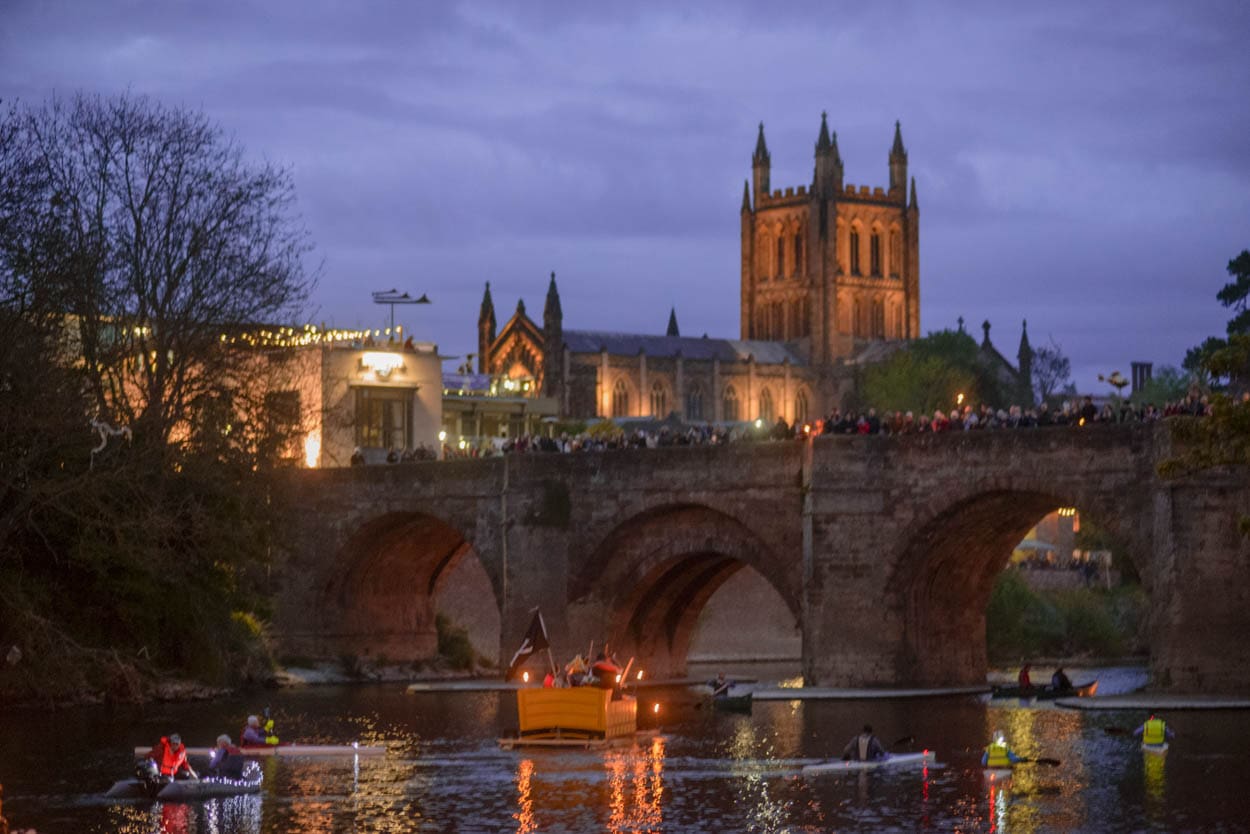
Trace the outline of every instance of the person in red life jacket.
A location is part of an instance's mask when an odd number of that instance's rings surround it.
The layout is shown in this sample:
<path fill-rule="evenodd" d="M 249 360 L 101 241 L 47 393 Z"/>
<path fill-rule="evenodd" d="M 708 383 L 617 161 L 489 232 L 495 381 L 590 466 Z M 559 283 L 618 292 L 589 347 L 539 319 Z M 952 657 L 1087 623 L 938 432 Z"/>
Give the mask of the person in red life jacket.
<path fill-rule="evenodd" d="M 591 670 L 595 676 L 597 685 L 601 688 L 612 689 L 617 686 L 617 678 L 622 671 L 612 655 L 606 642 L 604 648 L 598 654 Z"/>
<path fill-rule="evenodd" d="M 156 746 L 152 748 L 147 757 L 156 763 L 160 776 L 177 779 L 183 772 L 190 778 L 198 780 L 198 776 L 187 760 L 187 752 L 179 734 L 174 733 L 167 737 L 162 737 Z"/>

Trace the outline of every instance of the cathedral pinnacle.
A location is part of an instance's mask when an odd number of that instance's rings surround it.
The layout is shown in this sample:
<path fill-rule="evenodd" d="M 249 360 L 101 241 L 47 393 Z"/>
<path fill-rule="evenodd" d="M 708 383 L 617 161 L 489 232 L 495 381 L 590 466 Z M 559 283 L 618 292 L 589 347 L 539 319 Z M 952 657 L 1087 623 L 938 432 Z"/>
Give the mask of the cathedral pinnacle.
<path fill-rule="evenodd" d="M 751 211 L 750 186 L 748 181 L 744 179 L 744 187 L 743 200 L 741 210 L 743 213 Z"/>
<path fill-rule="evenodd" d="M 544 321 L 554 318 L 562 318 L 562 312 L 560 300 L 555 278 L 555 272 L 552 270 L 544 310 Z"/>
<path fill-rule="evenodd" d="M 680 335 L 677 321 L 675 313 L 675 307 L 672 307 L 670 311 L 670 316 L 667 328 L 666 335 L 670 337 L 679 337 Z"/>
<path fill-rule="evenodd" d="M 827 113 L 822 110 L 821 119 L 821 125 L 816 146 L 816 154 L 829 151 L 832 146 L 827 124 Z"/>
<path fill-rule="evenodd" d="M 494 320 L 494 307 L 490 289 L 490 283 L 488 280 L 485 285 L 485 289 L 480 311 L 480 320 L 484 321 L 488 319 Z"/>
<path fill-rule="evenodd" d="M 1027 331 L 1027 320 L 1023 320 L 1022 327 L 1022 334 L 1018 352 L 1018 358 L 1021 362 L 1022 367 L 1026 361 L 1026 357 L 1031 359 L 1033 354 L 1028 338 Z"/>
<path fill-rule="evenodd" d="M 916 193 L 916 182 L 914 177 L 911 178 L 909 208 L 918 209 L 918 203 Z"/>
<path fill-rule="evenodd" d="M 753 161 L 757 163 L 762 162 L 768 162 L 770 159 L 764 135 L 764 125 L 762 121 L 759 124 L 759 129 L 757 143 L 753 156 Z"/>
<path fill-rule="evenodd" d="M 891 152 L 891 156 L 906 157 L 906 152 L 901 135 L 901 123 L 896 120 L 895 132 Z"/>

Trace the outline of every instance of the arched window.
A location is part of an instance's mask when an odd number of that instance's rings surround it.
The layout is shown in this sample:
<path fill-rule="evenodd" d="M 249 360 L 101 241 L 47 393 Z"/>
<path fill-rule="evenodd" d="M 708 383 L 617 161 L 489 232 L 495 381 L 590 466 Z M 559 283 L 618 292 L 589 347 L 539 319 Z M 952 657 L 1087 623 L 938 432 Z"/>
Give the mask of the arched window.
<path fill-rule="evenodd" d="M 686 410 L 685 419 L 691 421 L 700 421 L 704 419 L 703 406 L 703 391 L 701 387 L 696 385 L 691 387 L 686 394 Z"/>
<path fill-rule="evenodd" d="M 806 393 L 804 389 L 800 388 L 795 396 L 794 411 L 794 423 L 799 424 L 807 423 L 808 418 L 808 401 Z"/>
<path fill-rule="evenodd" d="M 875 277 L 882 277 L 882 262 L 881 239 L 880 234 L 875 231 L 871 234 L 870 241 L 870 274 Z"/>
<path fill-rule="evenodd" d="M 665 387 L 661 382 L 658 381 L 652 384 L 650 395 L 651 413 L 652 417 L 661 418 L 666 417 L 668 413 L 667 402 L 667 393 Z"/>
<path fill-rule="evenodd" d="M 853 303 L 853 334 L 856 338 L 860 338 L 864 336 L 864 328 L 861 302 L 857 297 Z"/>
<path fill-rule="evenodd" d="M 860 260 L 860 237 L 857 229 L 852 229 L 849 236 L 849 246 L 850 272 L 854 275 L 861 275 Z"/>
<path fill-rule="evenodd" d="M 871 325 L 873 338 L 883 339 L 885 336 L 885 319 L 884 302 L 881 300 L 874 300 L 872 304 L 872 318 Z"/>
<path fill-rule="evenodd" d="M 614 386 L 612 396 L 612 416 L 619 417 L 629 416 L 629 390 L 624 380 L 618 379 Z"/>
<path fill-rule="evenodd" d="M 756 313 L 755 331 L 753 338 L 763 340 L 768 339 L 768 330 L 767 326 L 768 322 L 767 308 L 762 304 Z"/>
<path fill-rule="evenodd" d="M 902 255 L 901 257 L 900 235 L 898 229 L 892 229 L 890 233 L 889 264 L 889 272 L 892 277 L 899 277 L 901 271 Z"/>
<path fill-rule="evenodd" d="M 776 240 L 776 263 L 775 278 L 780 279 L 784 276 L 785 237 L 779 234 Z"/>
<path fill-rule="evenodd" d="M 794 270 L 794 274 L 796 278 L 801 275 L 803 268 L 803 242 L 801 233 L 796 233 L 793 238 L 794 244 L 794 256 L 793 260 Z"/>
<path fill-rule="evenodd" d="M 761 282 L 766 282 L 768 279 L 769 259 L 768 255 L 771 250 L 771 240 L 767 235 L 761 234 L 757 242 L 756 254 L 757 256 L 757 273 Z"/>
<path fill-rule="evenodd" d="M 802 336 L 802 323 L 801 319 L 802 309 L 802 304 L 801 300 L 797 300 L 790 303 L 788 307 L 790 321 L 789 324 L 789 337 L 793 339 Z"/>
<path fill-rule="evenodd" d="M 774 422 L 776 417 L 775 412 L 772 395 L 768 388 L 764 388 L 760 390 L 759 399 L 759 418 L 764 421 L 769 423 Z"/>
<path fill-rule="evenodd" d="M 811 315 L 809 298 L 804 297 L 801 302 L 801 323 L 802 327 L 800 336 L 811 336 Z"/>
<path fill-rule="evenodd" d="M 904 334 L 902 308 L 902 304 L 894 304 L 893 308 L 894 328 L 893 337 L 897 339 L 904 338 Z"/>
<path fill-rule="evenodd" d="M 739 403 L 736 391 L 732 385 L 729 385 L 724 389 L 722 407 L 724 421 L 729 422 L 739 421 Z"/>

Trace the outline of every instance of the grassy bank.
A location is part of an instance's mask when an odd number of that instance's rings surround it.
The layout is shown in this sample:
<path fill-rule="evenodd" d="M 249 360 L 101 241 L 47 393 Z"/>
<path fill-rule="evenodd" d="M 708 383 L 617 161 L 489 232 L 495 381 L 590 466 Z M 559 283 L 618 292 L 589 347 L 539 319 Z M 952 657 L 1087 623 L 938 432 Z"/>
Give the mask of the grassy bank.
<path fill-rule="evenodd" d="M 1141 586 L 1129 585 L 1110 589 L 1090 588 L 1056 591 L 1034 591 L 1017 570 L 1007 570 L 1000 575 L 991 595 L 986 618 L 987 651 L 991 663 L 1013 663 L 1036 657 L 1086 657 L 1092 659 L 1121 658 L 1145 653 L 1147 647 L 1145 631 L 1148 600 Z"/>

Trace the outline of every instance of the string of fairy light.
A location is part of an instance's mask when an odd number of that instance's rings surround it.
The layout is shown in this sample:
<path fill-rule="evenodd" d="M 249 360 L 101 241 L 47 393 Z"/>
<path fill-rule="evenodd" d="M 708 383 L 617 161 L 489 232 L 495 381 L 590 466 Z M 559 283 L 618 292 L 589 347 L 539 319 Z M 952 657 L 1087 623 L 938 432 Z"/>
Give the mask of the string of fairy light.
<path fill-rule="evenodd" d="M 391 338 L 392 328 L 353 330 L 319 327 L 310 323 L 298 328 L 282 326 L 232 334 L 221 333 L 220 340 L 223 344 L 239 344 L 257 348 L 298 348 L 319 345 L 360 342 L 370 339 Z M 402 324 L 394 328 L 395 339 L 401 339 L 403 332 Z"/>

